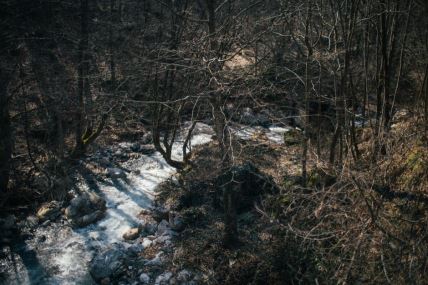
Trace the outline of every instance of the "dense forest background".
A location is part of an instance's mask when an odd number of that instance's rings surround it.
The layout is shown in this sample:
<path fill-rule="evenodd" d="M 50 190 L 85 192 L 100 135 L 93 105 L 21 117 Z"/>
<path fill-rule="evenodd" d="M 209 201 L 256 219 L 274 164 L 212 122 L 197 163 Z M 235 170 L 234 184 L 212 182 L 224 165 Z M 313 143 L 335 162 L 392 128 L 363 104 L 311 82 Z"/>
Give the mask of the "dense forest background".
<path fill-rule="evenodd" d="M 258 213 L 250 225 L 254 230 L 270 232 L 262 246 L 247 236 L 237 215 L 240 199 L 232 188 L 222 189 L 224 206 L 218 219 L 225 223 L 222 234 L 226 251 L 214 247 L 203 250 L 208 257 L 186 261 L 194 266 L 218 273 L 217 284 L 258 284 L 264 280 L 270 284 L 293 283 L 376 283 L 427 284 L 428 194 L 428 2 L 420 0 L 310 0 L 304 1 L 258 0 L 169 0 L 161 1 L 143 0 L 17 1 L 0 0 L 0 214 L 32 212 L 41 203 L 52 200 L 65 200 L 72 181 L 70 172 L 79 167 L 79 161 L 101 146 L 121 141 L 140 141 L 150 133 L 150 142 L 169 164 L 177 169 L 184 181 L 208 181 L 211 175 L 227 174 L 230 169 L 250 159 L 262 171 L 272 176 L 278 189 L 263 198 L 252 212 Z M 236 138 L 232 128 L 237 124 L 292 127 L 292 131 L 286 133 L 280 150 L 260 148 Z M 190 122 L 189 138 L 197 121 L 213 126 L 215 133 L 210 153 L 190 153 L 189 139 L 179 143 L 176 134 Z M 191 256 L 203 246 L 186 246 L 186 242 L 198 245 L 194 232 L 188 236 L 184 232 L 183 245 Z M 227 266 L 223 259 L 231 254 L 239 239 L 241 243 L 236 265 Z M 176 160 L 170 153 L 175 144 L 183 144 L 183 160 Z M 267 166 L 266 152 L 274 152 L 274 164 Z M 292 158 L 296 161 L 293 169 L 287 164 Z"/>

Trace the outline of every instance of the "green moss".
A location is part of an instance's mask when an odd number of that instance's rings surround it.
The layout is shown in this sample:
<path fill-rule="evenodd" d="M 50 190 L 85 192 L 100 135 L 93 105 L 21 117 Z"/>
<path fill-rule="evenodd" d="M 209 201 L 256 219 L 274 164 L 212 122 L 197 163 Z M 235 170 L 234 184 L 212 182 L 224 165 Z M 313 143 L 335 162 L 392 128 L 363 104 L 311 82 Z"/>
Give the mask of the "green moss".
<path fill-rule="evenodd" d="M 302 139 L 302 135 L 300 131 L 296 129 L 292 129 L 284 133 L 284 143 L 287 145 L 295 145 L 300 143 Z"/>
<path fill-rule="evenodd" d="M 404 170 L 398 182 L 404 187 L 410 187 L 418 184 L 422 182 L 425 178 L 428 172 L 428 162 L 424 154 L 424 149 L 414 148 L 405 161 Z"/>

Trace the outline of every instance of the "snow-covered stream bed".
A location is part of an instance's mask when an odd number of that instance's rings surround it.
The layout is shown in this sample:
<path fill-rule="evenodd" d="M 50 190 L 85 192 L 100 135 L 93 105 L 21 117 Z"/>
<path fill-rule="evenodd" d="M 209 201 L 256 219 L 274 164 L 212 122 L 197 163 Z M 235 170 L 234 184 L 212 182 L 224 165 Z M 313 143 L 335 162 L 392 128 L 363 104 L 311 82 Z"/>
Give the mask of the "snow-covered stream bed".
<path fill-rule="evenodd" d="M 3 255 L 0 260 L 0 268 L 4 276 L 0 283 L 11 284 L 95 284 L 88 269 L 91 261 L 99 252 L 115 244 L 119 244 L 126 249 L 133 245 L 123 240 L 123 234 L 128 230 L 138 226 L 141 220 L 137 217 L 141 210 L 151 208 L 156 192 L 156 187 L 175 173 L 175 169 L 168 165 L 158 151 L 151 154 L 141 155 L 137 158 L 124 161 L 120 166 L 128 171 L 125 179 L 107 178 L 101 181 L 97 180 L 91 180 L 83 176 L 79 186 L 80 190 L 94 191 L 106 201 L 107 210 L 103 219 L 96 223 L 79 229 L 72 228 L 65 221 L 45 223 L 35 227 L 31 237 L 15 244 L 7 250 L 3 249 Z M 250 139 L 255 132 L 263 132 L 272 143 L 283 143 L 283 134 L 289 129 L 280 127 L 263 128 L 259 127 L 235 127 L 230 130 L 243 139 Z M 213 131 L 208 125 L 198 123 L 191 141 L 192 146 L 208 143 L 212 139 Z M 124 143 L 111 147 L 110 153 L 120 152 L 131 147 L 130 143 Z M 177 160 L 182 158 L 181 144 L 177 143 L 173 150 L 173 158 Z M 94 155 L 88 159 L 105 159 L 102 152 Z M 141 279 L 136 279 L 134 284 L 143 284 Z"/>

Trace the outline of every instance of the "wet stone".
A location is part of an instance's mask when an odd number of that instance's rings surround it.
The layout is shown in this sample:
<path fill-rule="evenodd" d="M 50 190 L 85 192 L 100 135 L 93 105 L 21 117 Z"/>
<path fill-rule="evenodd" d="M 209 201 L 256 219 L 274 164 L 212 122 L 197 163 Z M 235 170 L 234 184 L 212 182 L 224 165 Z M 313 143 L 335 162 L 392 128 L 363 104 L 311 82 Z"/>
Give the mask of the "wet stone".
<path fill-rule="evenodd" d="M 142 282 L 144 284 L 149 284 L 150 280 L 150 276 L 148 274 L 144 273 L 142 273 L 139 277 L 140 282 Z"/>
<path fill-rule="evenodd" d="M 105 250 L 99 254 L 91 261 L 90 268 L 90 272 L 92 276 L 95 280 L 101 280 L 105 278 L 111 278 L 115 277 L 119 275 L 123 272 L 125 268 L 125 264 L 128 258 L 128 255 L 123 245 L 119 244 L 113 244 L 111 248 Z"/>
<path fill-rule="evenodd" d="M 132 228 L 123 234 L 123 238 L 126 240 L 135 240 L 139 235 L 141 231 L 141 228 Z"/>
<path fill-rule="evenodd" d="M 68 220 L 73 226 L 78 227 L 83 227 L 95 222 L 102 218 L 106 209 L 106 201 L 94 193 L 83 193 L 83 194 L 72 199 L 69 206 L 65 210 L 65 215 Z"/>
<path fill-rule="evenodd" d="M 144 238 L 142 244 L 144 248 L 147 248 L 151 246 L 153 242 L 148 238 Z"/>
<path fill-rule="evenodd" d="M 57 201 L 51 201 L 51 202 L 43 204 L 38 210 L 36 215 L 37 217 L 40 221 L 53 220 L 58 217 L 61 213 L 61 206 L 59 202 Z"/>

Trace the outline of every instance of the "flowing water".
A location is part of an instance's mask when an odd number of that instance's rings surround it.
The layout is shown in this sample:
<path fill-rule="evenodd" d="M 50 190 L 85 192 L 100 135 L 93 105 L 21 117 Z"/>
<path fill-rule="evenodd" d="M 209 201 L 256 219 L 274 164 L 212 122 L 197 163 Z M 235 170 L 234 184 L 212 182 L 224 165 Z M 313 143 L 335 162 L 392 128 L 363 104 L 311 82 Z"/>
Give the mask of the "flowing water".
<path fill-rule="evenodd" d="M 12 284 L 95 284 L 88 271 L 88 264 L 97 252 L 115 243 L 121 243 L 126 246 L 130 245 L 124 242 L 122 236 L 128 229 L 137 226 L 139 222 L 137 216 L 140 211 L 150 207 L 156 194 L 156 187 L 175 173 L 175 169 L 168 165 L 158 152 L 148 155 L 143 155 L 136 159 L 131 159 L 120 165 L 125 169 L 131 170 L 125 179 L 106 179 L 99 181 L 83 174 L 79 188 L 83 190 L 95 191 L 107 201 L 107 208 L 105 217 L 96 223 L 80 229 L 73 229 L 64 221 L 43 225 L 36 227 L 30 238 L 17 241 L 12 246 L 3 248 L 0 264 L 3 279 L 0 278 L 0 283 Z M 281 143 L 287 128 L 272 127 L 268 129 L 253 127 L 231 129 L 237 136 L 243 139 L 249 139 L 256 132 L 262 130 L 268 139 L 274 143 Z M 192 146 L 208 143 L 213 133 L 210 126 L 198 123 L 191 141 Z M 182 150 L 179 142 L 173 149 L 173 158 L 179 160 L 182 156 Z M 129 143 L 123 143 L 114 147 L 112 151 L 120 151 L 131 147 Z M 99 159 L 102 154 L 98 153 L 94 157 Z"/>

